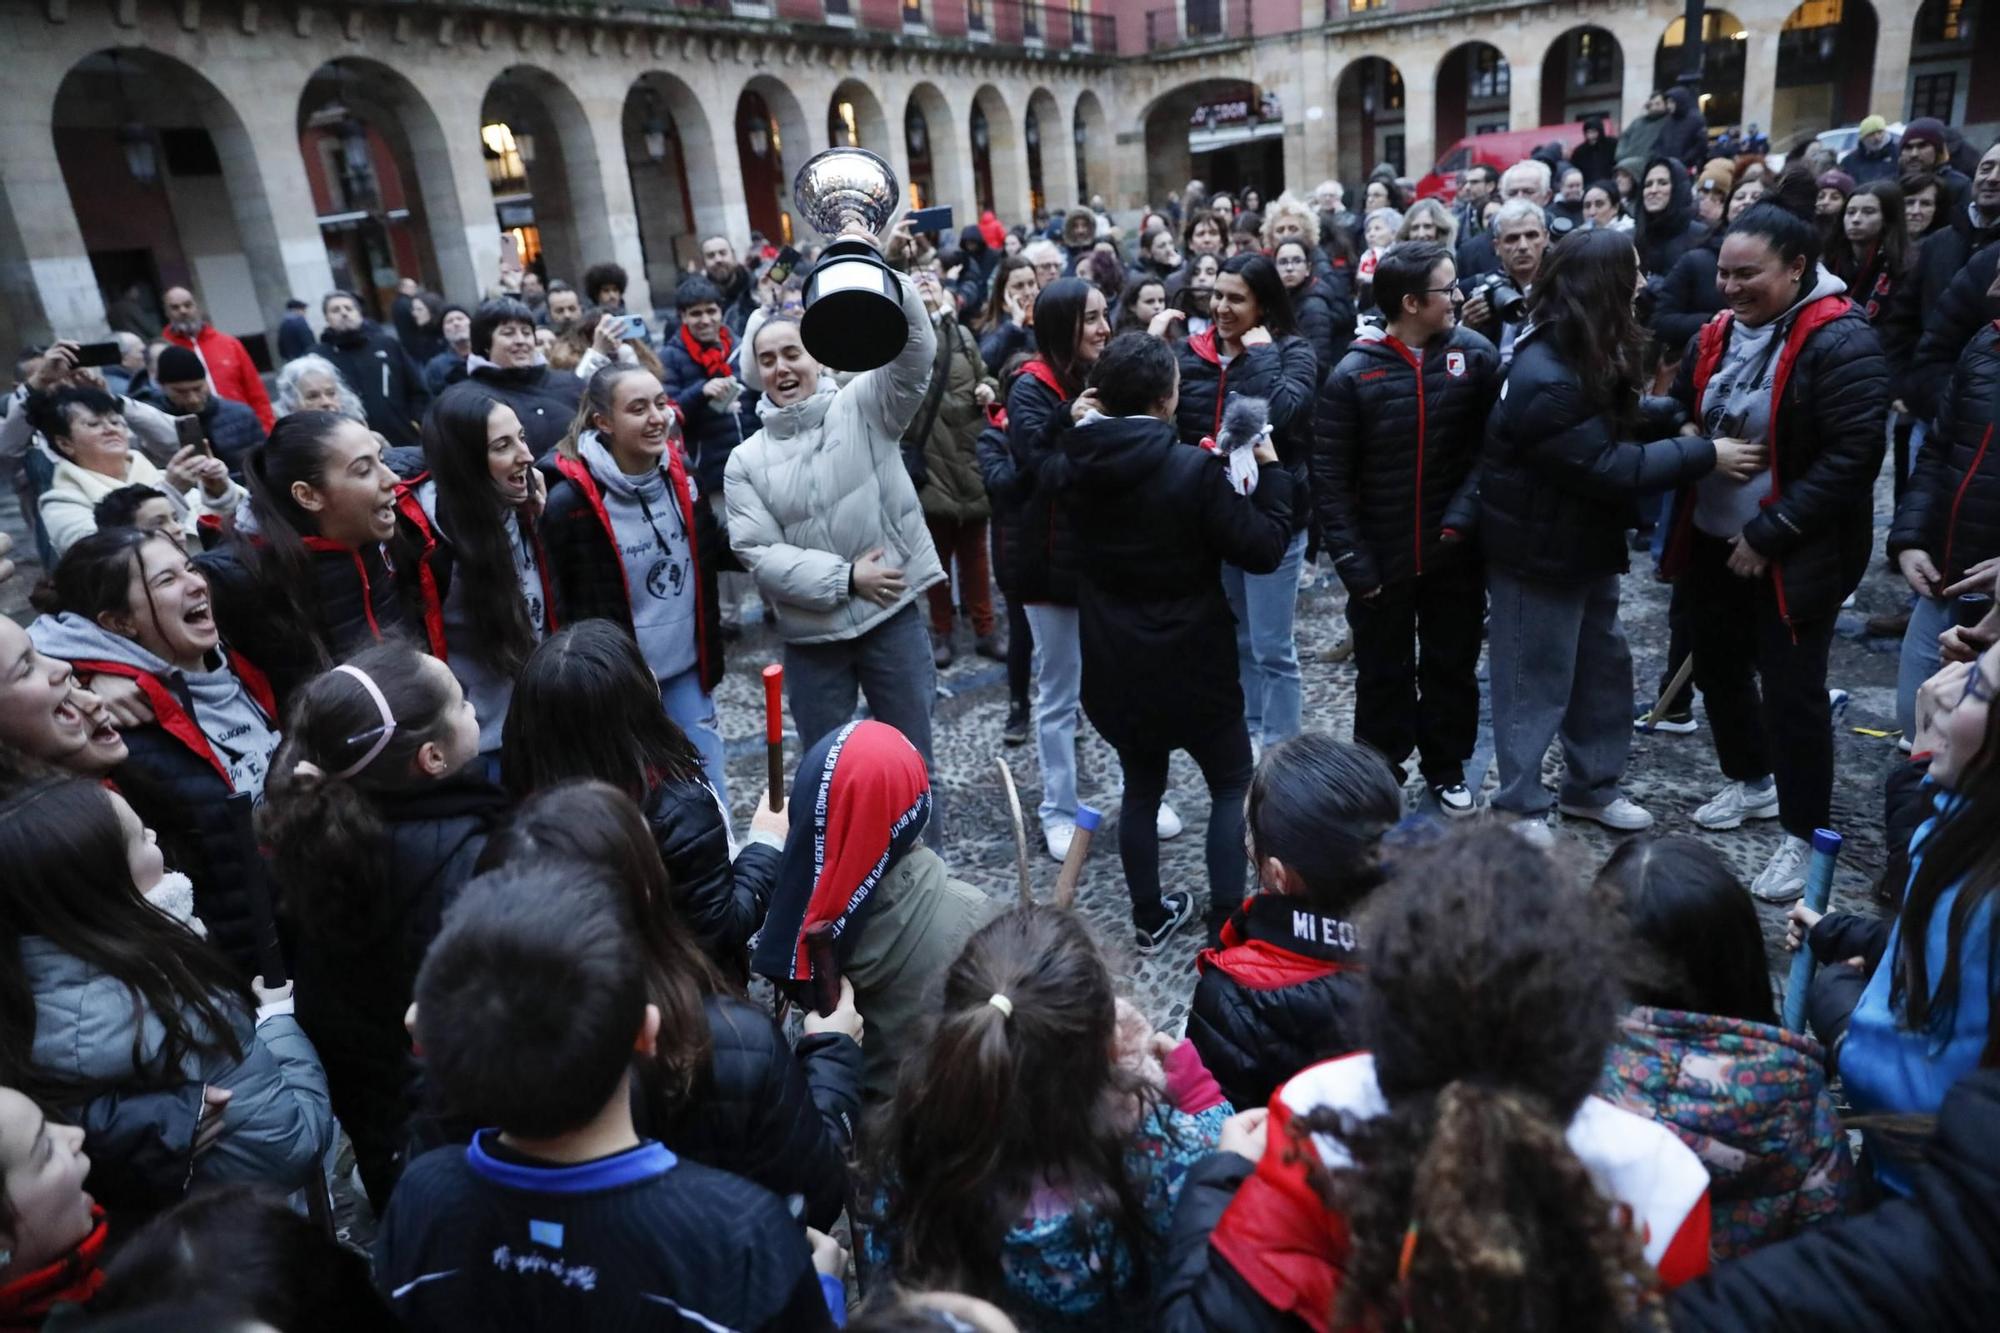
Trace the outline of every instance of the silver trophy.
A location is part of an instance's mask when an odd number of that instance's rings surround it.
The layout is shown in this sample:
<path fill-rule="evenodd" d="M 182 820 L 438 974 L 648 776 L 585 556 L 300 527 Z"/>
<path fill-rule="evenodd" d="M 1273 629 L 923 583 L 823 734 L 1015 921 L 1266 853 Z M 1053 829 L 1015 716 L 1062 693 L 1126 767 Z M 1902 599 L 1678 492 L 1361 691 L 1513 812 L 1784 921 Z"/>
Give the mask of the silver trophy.
<path fill-rule="evenodd" d="M 909 331 L 897 279 L 882 259 L 876 243 L 841 233 L 857 221 L 877 237 L 901 204 L 900 186 L 888 162 L 866 149 L 841 147 L 819 152 L 805 163 L 794 178 L 794 200 L 807 222 L 830 240 L 806 281 L 800 337 L 809 353 L 823 364 L 842 371 L 864 371 L 888 364 L 904 347 Z"/>

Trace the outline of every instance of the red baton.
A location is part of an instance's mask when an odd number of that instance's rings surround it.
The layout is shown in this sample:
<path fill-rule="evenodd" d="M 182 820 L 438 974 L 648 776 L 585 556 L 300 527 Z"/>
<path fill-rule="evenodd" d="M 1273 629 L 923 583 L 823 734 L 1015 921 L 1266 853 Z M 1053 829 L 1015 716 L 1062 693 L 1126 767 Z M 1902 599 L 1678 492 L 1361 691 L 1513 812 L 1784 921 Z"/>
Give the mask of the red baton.
<path fill-rule="evenodd" d="M 762 669 L 765 697 L 768 795 L 771 811 L 776 812 L 784 810 L 784 764 L 782 718 L 783 666 L 774 662 Z"/>

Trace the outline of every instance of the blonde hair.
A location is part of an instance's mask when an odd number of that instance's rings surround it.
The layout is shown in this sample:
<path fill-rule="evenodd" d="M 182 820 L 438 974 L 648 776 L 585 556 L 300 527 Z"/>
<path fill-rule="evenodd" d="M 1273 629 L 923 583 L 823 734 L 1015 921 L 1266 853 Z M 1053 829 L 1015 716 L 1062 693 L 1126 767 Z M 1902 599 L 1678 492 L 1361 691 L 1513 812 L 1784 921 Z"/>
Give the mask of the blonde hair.
<path fill-rule="evenodd" d="M 1414 202 L 1404 215 L 1397 232 L 1397 240 L 1411 240 L 1411 224 L 1422 215 L 1433 219 L 1437 230 L 1436 240 L 1448 250 L 1455 248 L 1459 225 L 1452 213 L 1437 198 L 1424 198 Z"/>
<path fill-rule="evenodd" d="M 1281 217 L 1296 217 L 1303 223 L 1303 238 L 1309 248 L 1318 246 L 1320 237 L 1320 224 L 1316 210 L 1287 191 L 1281 195 L 1268 206 L 1263 223 L 1261 238 L 1265 250 L 1269 252 L 1275 250 L 1274 226 Z"/>

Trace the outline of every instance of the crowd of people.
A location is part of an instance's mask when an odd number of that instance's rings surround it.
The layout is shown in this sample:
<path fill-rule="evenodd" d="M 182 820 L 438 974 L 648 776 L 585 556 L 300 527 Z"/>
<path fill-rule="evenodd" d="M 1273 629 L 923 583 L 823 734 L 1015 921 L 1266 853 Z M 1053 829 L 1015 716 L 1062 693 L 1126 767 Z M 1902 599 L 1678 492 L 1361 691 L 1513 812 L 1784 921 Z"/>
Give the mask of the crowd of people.
<path fill-rule="evenodd" d="M 2000 143 L 1968 163 L 1947 126 L 1866 121 L 1847 159 L 1775 161 L 1751 135 L 1723 156 L 1680 88 L 1619 133 L 1464 172 L 1446 203 L 1379 168 L 1351 211 L 1339 182 L 1270 198 L 1190 187 L 1127 229 L 1096 201 L 1043 222 L 880 236 L 907 334 L 884 366 L 836 372 L 801 333 L 811 254 L 713 236 L 660 310 L 631 312 L 615 264 L 568 281 L 505 261 L 494 289 L 460 306 L 407 280 L 383 323 L 350 291 L 286 312 L 274 392 L 184 286 L 165 293 L 165 328 L 119 326 L 120 365 L 94 369 L 68 339 L 23 354 L 0 445 L 42 564 L 29 624 L 0 617 L 0 866 L 0 1209 L 0 1329 L 1303 1329 L 1983 1328 L 2000 1300 L 2000 1039 L 1994 1031 L 2000 690 L 2000 395 Z M 1006 744 L 1036 746 L 1041 845 L 1063 861 L 1079 836 L 1078 733 L 1086 720 L 1117 752 L 1116 840 L 1132 934 L 1106 941 L 1067 903 L 1003 902 L 954 876 L 937 768 L 936 677 L 967 644 L 1007 669 Z M 1883 462 L 1895 478 L 1886 557 L 1910 586 L 1897 685 L 1903 752 L 1886 776 L 1879 912 L 1823 912 L 1800 901 L 1835 783 L 1828 667 L 1836 620 L 1871 562 Z M 762 618 L 780 641 L 797 768 L 737 826 L 714 695 L 733 643 Z M 1635 729 L 1692 733 L 1700 694 L 1721 784 L 1693 819 L 1708 835 L 1775 822 L 1745 885 L 1707 837 L 1668 834 L 1622 789 Z M 1304 708 L 1296 607 L 1322 564 L 1345 586 L 1355 728 L 1337 739 Z M 1150 958 L 1201 915 L 1185 1033 L 1159 1031 L 1126 995 L 1127 951 Z M 1667 676 L 1640 687 L 1619 613 L 1621 580 L 1642 552 L 1672 588 Z M 1789 948 L 1815 961 L 1803 1030 L 1780 1022 L 1757 902 L 1788 906 Z M 1159 846 L 1199 823 L 1206 884 L 1163 884 Z M 335 1239 L 332 1196 L 356 1191 L 379 1221 L 368 1258 Z M 1595 868 L 1555 837 L 1561 818 L 1632 834 Z M 1209 807 L 1187 820 L 1163 800 L 1176 750 L 1199 768 Z M 1486 705 L 1498 785 L 1468 770 Z"/>

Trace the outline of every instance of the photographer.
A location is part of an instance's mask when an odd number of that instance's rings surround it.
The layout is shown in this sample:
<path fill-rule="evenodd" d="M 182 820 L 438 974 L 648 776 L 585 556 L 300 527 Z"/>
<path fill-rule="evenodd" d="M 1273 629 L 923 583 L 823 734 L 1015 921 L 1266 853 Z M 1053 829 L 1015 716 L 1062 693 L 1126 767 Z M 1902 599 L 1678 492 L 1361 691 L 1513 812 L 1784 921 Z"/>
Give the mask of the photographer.
<path fill-rule="evenodd" d="M 1500 269 L 1463 278 L 1459 284 L 1467 297 L 1458 317 L 1461 325 L 1481 334 L 1499 349 L 1502 368 L 1511 363 L 1514 344 L 1524 322 L 1527 295 L 1538 274 L 1549 242 L 1549 232 L 1543 208 L 1528 198 L 1514 198 L 1503 204 L 1492 227 Z"/>

